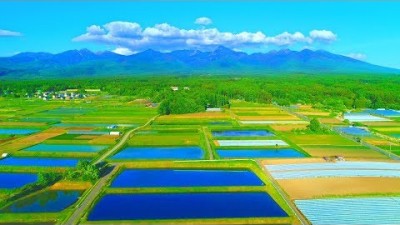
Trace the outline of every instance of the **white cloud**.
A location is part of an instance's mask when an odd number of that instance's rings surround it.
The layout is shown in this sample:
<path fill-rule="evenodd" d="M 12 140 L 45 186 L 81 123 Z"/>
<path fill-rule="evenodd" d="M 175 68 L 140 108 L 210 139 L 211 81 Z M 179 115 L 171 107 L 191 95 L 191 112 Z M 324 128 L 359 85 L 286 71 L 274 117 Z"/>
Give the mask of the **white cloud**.
<path fill-rule="evenodd" d="M 345 56 L 347 56 L 353 58 L 357 60 L 364 60 L 368 57 L 364 54 L 360 53 L 350 53 Z"/>
<path fill-rule="evenodd" d="M 201 25 L 205 25 L 204 26 L 212 24 L 212 20 L 210 18 L 206 17 L 199 17 L 201 18 L 197 18 L 195 21 L 195 24 Z"/>
<path fill-rule="evenodd" d="M 155 50 L 164 51 L 169 51 L 181 49 L 187 49 L 208 50 L 220 45 L 233 49 L 244 49 L 248 48 L 273 46 L 310 45 L 316 41 L 330 43 L 336 39 L 336 35 L 333 32 L 325 30 L 315 30 L 311 31 L 309 37 L 300 32 L 296 32 L 292 33 L 286 32 L 273 36 L 268 36 L 261 31 L 253 32 L 244 31 L 239 33 L 225 32 L 220 31 L 216 28 L 182 29 L 171 25 L 167 23 L 157 24 L 153 26 L 143 28 L 137 23 L 120 21 L 116 21 L 105 24 L 104 26 L 92 25 L 87 28 L 85 33 L 73 39 L 73 41 L 79 41 L 94 42 L 114 46 L 118 48 L 124 48 L 134 52 L 145 50 L 150 48 Z"/>
<path fill-rule="evenodd" d="M 310 38 L 314 40 L 315 41 L 332 42 L 336 40 L 338 36 L 331 31 L 325 30 L 312 30 L 309 34 Z"/>
<path fill-rule="evenodd" d="M 7 30 L 4 30 L 0 29 L 0 37 L 15 37 L 22 36 L 22 34 L 21 33 Z"/>
<path fill-rule="evenodd" d="M 124 55 L 126 56 L 131 55 L 136 53 L 137 52 L 132 51 L 129 49 L 127 48 L 119 47 L 115 49 L 114 48 L 113 52 L 120 55 Z"/>
<path fill-rule="evenodd" d="M 91 26 L 86 29 L 88 33 L 95 35 L 101 35 L 105 33 L 105 30 L 99 26 L 95 25 L 93 25 Z"/>

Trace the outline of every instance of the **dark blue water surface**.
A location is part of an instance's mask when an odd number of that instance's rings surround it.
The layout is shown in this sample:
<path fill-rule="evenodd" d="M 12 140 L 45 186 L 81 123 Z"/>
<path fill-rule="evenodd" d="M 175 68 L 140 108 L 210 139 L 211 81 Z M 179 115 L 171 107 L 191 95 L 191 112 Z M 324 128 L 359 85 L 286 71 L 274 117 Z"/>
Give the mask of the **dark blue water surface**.
<path fill-rule="evenodd" d="M 160 159 L 203 159 L 203 152 L 201 148 L 197 147 L 127 147 L 120 152 L 113 156 L 112 159 L 149 159 L 153 160 Z"/>
<path fill-rule="evenodd" d="M 0 172 L 0 189 L 10 189 L 19 188 L 27 184 L 31 183 L 36 182 L 38 177 L 37 174 L 29 173 L 8 173 Z"/>
<path fill-rule="evenodd" d="M 82 192 L 80 191 L 45 191 L 25 198 L 21 199 L 6 207 L 0 210 L 0 212 L 5 213 L 23 213 L 44 212 L 58 212 L 63 210 L 77 201 Z"/>
<path fill-rule="evenodd" d="M 101 145 L 68 145 L 48 144 L 39 144 L 28 148 L 24 149 L 24 151 L 45 152 L 97 152 L 103 150 L 109 146 Z"/>
<path fill-rule="evenodd" d="M 344 133 L 351 135 L 362 136 L 369 136 L 371 135 L 370 132 L 364 129 L 357 127 L 349 126 L 351 127 L 345 127 L 337 128 Z"/>
<path fill-rule="evenodd" d="M 20 129 L 4 128 L 0 128 L 0 134 L 11 135 L 25 135 L 35 133 L 39 131 L 39 129 Z"/>
<path fill-rule="evenodd" d="M 222 158 L 301 158 L 306 156 L 299 152 L 294 149 L 289 148 L 287 149 L 234 149 L 230 150 L 226 149 L 222 149 L 216 150 L 217 154 Z"/>
<path fill-rule="evenodd" d="M 111 185 L 111 187 L 181 187 L 204 186 L 260 186 L 265 184 L 252 172 L 247 170 L 183 170 L 161 169 L 127 169 L 117 176 Z"/>
<path fill-rule="evenodd" d="M 88 217 L 88 221 L 115 220 L 135 220 L 158 219 L 184 219 L 207 218 L 246 218 L 269 217 L 287 217 L 287 215 L 273 199 L 266 193 L 262 192 L 246 193 L 237 192 L 235 193 L 184 193 L 162 194 L 108 194 L 101 198 L 90 213 Z"/>
<path fill-rule="evenodd" d="M 274 134 L 268 131 L 264 130 L 228 130 L 224 131 L 213 131 L 212 133 L 214 137 L 249 137 L 268 136 L 273 136 Z"/>
<path fill-rule="evenodd" d="M 9 158 L 1 159 L 0 162 L 0 166 L 29 166 L 48 167 L 75 167 L 80 159 L 64 158 L 45 158 L 23 157 L 7 157 Z"/>

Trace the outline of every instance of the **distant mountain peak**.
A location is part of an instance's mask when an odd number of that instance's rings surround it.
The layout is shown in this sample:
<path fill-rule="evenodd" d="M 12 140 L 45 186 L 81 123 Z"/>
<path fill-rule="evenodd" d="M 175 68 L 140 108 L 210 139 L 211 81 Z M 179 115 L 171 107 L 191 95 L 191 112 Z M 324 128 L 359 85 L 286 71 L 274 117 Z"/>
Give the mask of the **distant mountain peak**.
<path fill-rule="evenodd" d="M 11 57 L 0 57 L 0 76 L 20 77 L 26 74 L 45 76 L 49 74 L 57 76 L 103 75 L 130 74 L 152 74 L 156 73 L 201 74 L 266 74 L 271 73 L 292 72 L 313 73 L 317 74 L 326 73 L 383 73 L 400 74 L 400 70 L 377 66 L 345 56 L 321 50 L 304 49 L 300 51 L 295 51 L 288 49 L 273 50 L 266 53 L 255 53 L 249 54 L 232 50 L 224 46 L 217 46 L 213 51 L 186 50 L 178 50 L 166 53 L 150 49 L 128 56 L 119 55 L 113 52 L 107 51 L 95 53 L 87 49 L 71 50 L 55 54 L 40 52 L 24 52 Z"/>
<path fill-rule="evenodd" d="M 224 46 L 220 45 L 221 46 L 217 46 L 214 50 L 213 52 L 216 53 L 220 53 L 218 54 L 223 53 L 235 53 L 237 52 L 233 50 Z"/>

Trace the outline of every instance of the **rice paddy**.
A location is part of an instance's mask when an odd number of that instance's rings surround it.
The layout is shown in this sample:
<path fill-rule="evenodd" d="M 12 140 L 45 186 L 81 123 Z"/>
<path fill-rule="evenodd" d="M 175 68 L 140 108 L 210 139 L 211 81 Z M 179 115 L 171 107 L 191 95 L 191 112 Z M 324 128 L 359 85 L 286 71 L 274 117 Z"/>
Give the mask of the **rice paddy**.
<path fill-rule="evenodd" d="M 19 188 L 27 184 L 35 182 L 38 180 L 37 174 L 31 173 L 8 173 L 0 172 L 0 189 L 12 189 Z"/>
<path fill-rule="evenodd" d="M 226 147 L 245 146 L 287 146 L 289 145 L 285 142 L 281 140 L 219 140 L 215 143 L 219 146 L 223 146 L 221 147 L 228 146 Z"/>
<path fill-rule="evenodd" d="M 132 220 L 188 219 L 233 218 L 246 218 L 287 217 L 287 215 L 268 194 L 264 193 L 195 193 L 189 194 L 185 193 L 165 194 L 109 194 L 102 197 L 88 217 L 88 221 Z M 130 210 L 123 210 L 127 207 Z"/>
<path fill-rule="evenodd" d="M 42 158 L 36 157 L 8 157 L 0 160 L 0 166 L 4 166 L 23 167 L 75 167 L 77 164 L 79 160 L 78 158 L 46 158 L 40 157 Z"/>
<path fill-rule="evenodd" d="M 400 168 L 383 154 L 368 147 L 363 142 L 400 156 L 400 146 L 395 140 L 400 131 L 394 111 L 383 111 L 344 115 L 352 122 L 360 121 L 369 128 L 345 127 L 340 117 L 332 117 L 331 112 L 304 105 L 296 107 L 282 108 L 274 105 L 235 101 L 231 101 L 231 107 L 216 111 L 189 114 L 160 116 L 146 126 L 140 127 L 158 114 L 156 109 L 140 103 L 123 102 L 113 97 L 100 97 L 88 103 L 52 102 L 47 103 L 32 101 L 31 108 L 16 106 L 0 112 L 0 153 L 8 153 L 5 158 L 0 159 L 0 196 L 37 181 L 39 171 L 64 171 L 75 167 L 80 160 L 95 161 L 102 157 L 109 163 L 116 166 L 116 172 L 102 185 L 77 222 L 92 224 L 114 223 L 171 224 L 180 223 L 191 224 L 299 224 L 293 208 L 287 201 L 292 201 L 310 222 L 319 220 L 304 210 L 297 200 L 328 199 L 333 196 L 343 198 L 349 195 L 400 195 Z M 45 223 L 50 221 L 61 223 L 75 211 L 75 205 L 81 205 L 80 195 L 84 200 L 87 195 L 82 192 L 92 184 L 69 184 L 64 180 L 54 185 L 0 208 L 0 220 L 9 223 L 18 222 Z M 317 117 L 319 121 L 334 130 L 328 133 L 306 133 L 298 134 L 294 130 L 306 129 L 309 122 L 307 118 Z M 342 157 L 346 162 L 325 162 Z M 375 134 L 382 134 L 394 138 L 390 140 Z M 291 160 L 296 163 L 283 163 L 279 160 Z M 361 138 L 360 142 L 344 135 Z M 1 182 L 4 180 L 14 180 L 17 182 Z M 130 135 L 125 135 L 138 126 Z M 118 136 L 109 134 L 118 131 Z M 125 138 L 124 143 L 114 149 Z M 276 187 L 284 189 L 282 194 Z M 349 222 L 356 217 L 350 216 Z"/>
<path fill-rule="evenodd" d="M 237 159 L 240 158 L 300 158 L 305 157 L 305 155 L 294 149 L 286 148 L 279 148 L 277 149 L 217 149 L 216 152 L 220 158 L 226 159 L 229 158 Z"/>
<path fill-rule="evenodd" d="M 186 147 L 128 147 L 124 149 L 120 152 L 113 156 L 112 159 L 125 160 L 125 159 L 150 160 L 172 160 L 195 159 L 202 159 L 204 154 L 202 148 L 191 146 Z"/>
<path fill-rule="evenodd" d="M 348 113 L 344 115 L 344 119 L 346 119 L 350 121 L 351 122 L 379 122 L 386 121 L 390 121 L 392 120 L 382 117 L 376 116 L 366 113 Z"/>
<path fill-rule="evenodd" d="M 109 146 L 91 145 L 61 145 L 43 144 L 39 144 L 34 146 L 24 149 L 24 151 L 37 152 L 98 152 L 103 150 L 107 148 Z"/>
<path fill-rule="evenodd" d="M 244 170 L 200 170 L 188 169 L 190 170 L 178 169 L 173 170 L 169 169 L 128 169 L 121 172 L 114 180 L 110 186 L 115 188 L 138 187 L 188 187 L 211 186 L 260 186 L 265 185 L 252 171 Z"/>

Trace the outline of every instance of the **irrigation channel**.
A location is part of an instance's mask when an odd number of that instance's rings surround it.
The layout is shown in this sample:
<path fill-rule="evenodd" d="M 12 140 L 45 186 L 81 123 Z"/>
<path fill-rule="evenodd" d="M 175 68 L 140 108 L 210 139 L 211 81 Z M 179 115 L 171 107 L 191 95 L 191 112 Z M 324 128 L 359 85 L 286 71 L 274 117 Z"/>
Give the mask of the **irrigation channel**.
<path fill-rule="evenodd" d="M 118 171 L 119 167 L 118 165 L 114 165 L 114 168 L 109 173 L 102 177 L 88 190 L 86 195 L 82 196 L 80 202 L 77 206 L 74 211 L 62 224 L 70 225 L 79 223 L 79 221 L 85 212 L 87 211 L 91 204 L 99 194 L 110 178 Z M 127 131 L 117 144 L 112 148 L 97 159 L 92 163 L 97 164 L 103 162 L 104 160 L 124 146 L 125 144 L 137 130 L 139 130 L 151 124 L 159 115 L 156 115 L 148 121 L 143 125 L 134 129 Z"/>

